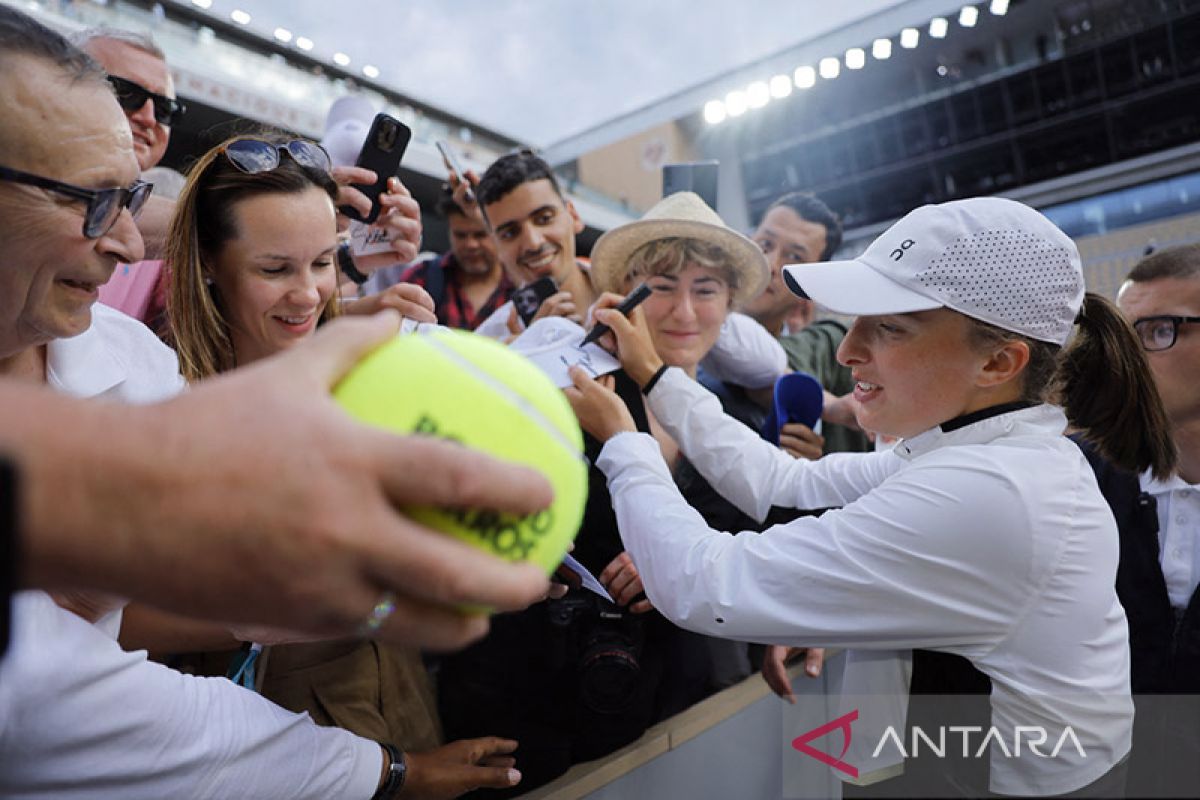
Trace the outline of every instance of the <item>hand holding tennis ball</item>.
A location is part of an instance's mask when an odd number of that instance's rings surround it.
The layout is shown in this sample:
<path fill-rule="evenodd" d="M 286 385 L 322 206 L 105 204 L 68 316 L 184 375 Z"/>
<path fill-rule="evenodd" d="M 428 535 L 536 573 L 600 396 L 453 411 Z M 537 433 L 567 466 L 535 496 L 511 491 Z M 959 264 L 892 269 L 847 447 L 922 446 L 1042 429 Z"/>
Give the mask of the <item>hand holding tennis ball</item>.
<path fill-rule="evenodd" d="M 462 331 L 441 330 L 399 336 L 368 355 L 333 389 L 336 400 L 360 421 L 400 433 L 438 436 L 503 459 L 527 465 L 543 473 L 554 489 L 554 501 L 548 508 L 522 518 L 485 509 L 417 507 L 406 510 L 415 519 L 505 559 L 538 563 L 549 574 L 559 565 L 580 525 L 587 493 L 587 466 L 582 454 L 582 437 L 575 417 L 561 392 L 534 364 L 495 341 Z"/>

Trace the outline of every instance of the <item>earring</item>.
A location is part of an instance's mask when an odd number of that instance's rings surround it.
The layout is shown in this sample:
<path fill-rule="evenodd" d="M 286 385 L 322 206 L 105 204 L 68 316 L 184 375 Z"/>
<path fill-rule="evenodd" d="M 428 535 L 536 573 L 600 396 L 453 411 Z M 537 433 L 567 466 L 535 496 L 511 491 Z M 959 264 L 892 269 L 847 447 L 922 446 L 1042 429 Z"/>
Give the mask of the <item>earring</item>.
<path fill-rule="evenodd" d="M 204 279 L 205 284 L 211 286 L 214 282 L 212 278 L 207 276 Z"/>

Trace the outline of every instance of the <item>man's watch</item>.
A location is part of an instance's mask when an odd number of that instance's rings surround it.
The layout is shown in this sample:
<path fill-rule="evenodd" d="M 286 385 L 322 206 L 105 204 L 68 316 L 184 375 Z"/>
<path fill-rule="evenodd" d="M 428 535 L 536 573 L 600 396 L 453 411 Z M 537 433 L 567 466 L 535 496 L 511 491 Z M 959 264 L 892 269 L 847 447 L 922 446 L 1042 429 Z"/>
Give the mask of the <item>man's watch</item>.
<path fill-rule="evenodd" d="M 350 243 L 346 241 L 342 241 L 339 245 L 336 252 L 336 256 L 338 265 L 343 274 L 357 285 L 361 286 L 367 281 L 369 276 L 359 271 L 355 266 Z"/>
<path fill-rule="evenodd" d="M 404 753 L 392 745 L 385 743 L 379 743 L 388 756 L 389 762 L 383 782 L 370 800 L 397 800 L 404 786 L 407 774 L 407 763 Z"/>

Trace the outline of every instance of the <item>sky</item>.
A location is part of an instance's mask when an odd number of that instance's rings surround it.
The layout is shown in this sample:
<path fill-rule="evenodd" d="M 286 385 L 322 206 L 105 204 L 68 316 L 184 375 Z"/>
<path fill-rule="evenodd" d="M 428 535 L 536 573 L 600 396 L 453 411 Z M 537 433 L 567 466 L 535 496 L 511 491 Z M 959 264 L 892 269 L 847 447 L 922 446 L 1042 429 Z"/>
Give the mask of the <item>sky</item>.
<path fill-rule="evenodd" d="M 348 70 L 359 71 L 366 63 L 379 67 L 378 81 L 399 92 L 529 144 L 545 147 L 721 74 L 897 4 L 897 0 L 593 0 L 317 0 L 214 0 L 208 13 L 226 19 L 237 8 L 252 15 L 248 27 L 268 38 L 280 26 L 315 43 L 311 55 L 329 62 L 339 50 L 352 58 Z"/>

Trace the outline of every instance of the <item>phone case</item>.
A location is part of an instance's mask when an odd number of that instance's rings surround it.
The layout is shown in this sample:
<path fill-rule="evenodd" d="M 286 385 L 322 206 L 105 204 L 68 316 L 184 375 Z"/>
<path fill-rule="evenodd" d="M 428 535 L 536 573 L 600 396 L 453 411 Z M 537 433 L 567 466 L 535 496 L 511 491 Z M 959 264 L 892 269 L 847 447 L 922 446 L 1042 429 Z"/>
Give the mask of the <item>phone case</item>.
<path fill-rule="evenodd" d="M 523 322 L 527 327 L 544 300 L 556 293 L 558 289 L 552 278 L 544 277 L 528 285 L 514 291 L 510 294 L 510 298 Z"/>
<path fill-rule="evenodd" d="M 375 223 L 380 213 L 379 196 L 385 191 L 388 179 L 399 174 L 399 165 L 411 138 L 411 130 L 401 122 L 382 112 L 375 117 L 355 165 L 376 172 L 377 180 L 373 185 L 351 184 L 366 195 L 372 202 L 371 212 L 365 218 L 356 210 L 344 205 L 340 210 L 350 218 L 369 224 Z"/>

